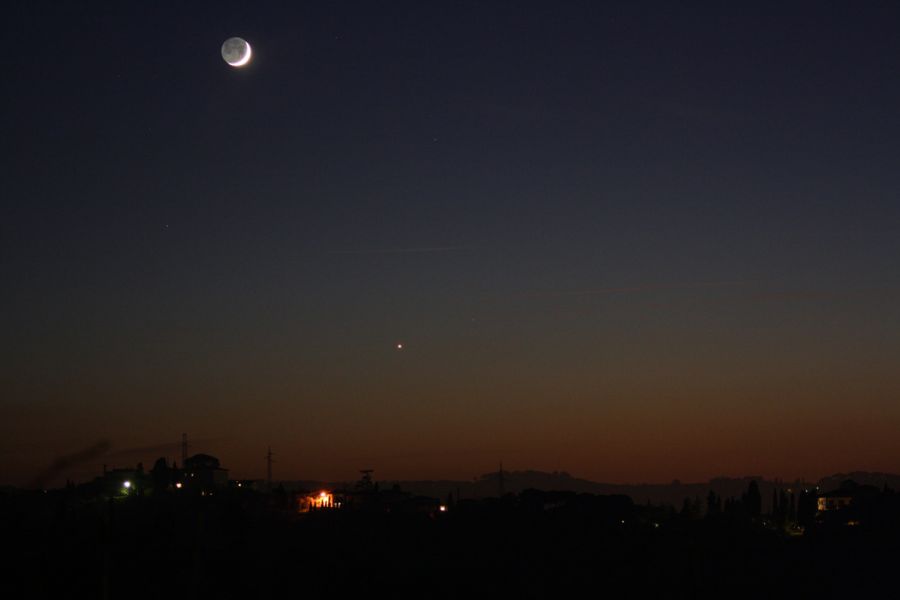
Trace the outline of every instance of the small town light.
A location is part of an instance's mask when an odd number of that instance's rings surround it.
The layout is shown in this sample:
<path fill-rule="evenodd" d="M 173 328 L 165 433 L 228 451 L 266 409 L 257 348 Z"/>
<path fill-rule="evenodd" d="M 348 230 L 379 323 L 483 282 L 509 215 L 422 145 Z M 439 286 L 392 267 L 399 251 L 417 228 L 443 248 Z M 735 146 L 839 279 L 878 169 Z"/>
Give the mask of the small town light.
<path fill-rule="evenodd" d="M 177 481 L 175 485 L 176 489 L 181 489 L 182 487 L 182 483 Z"/>
<path fill-rule="evenodd" d="M 445 512 L 447 511 L 447 507 L 444 505 L 440 505 L 439 507 L 439 511 L 441 512 Z"/>
<path fill-rule="evenodd" d="M 332 508 L 336 508 L 333 495 L 329 492 L 324 490 L 316 494 L 311 495 L 306 498 L 309 509 Z"/>
<path fill-rule="evenodd" d="M 123 484 L 125 488 L 128 489 L 131 487 L 131 482 L 127 480 Z"/>

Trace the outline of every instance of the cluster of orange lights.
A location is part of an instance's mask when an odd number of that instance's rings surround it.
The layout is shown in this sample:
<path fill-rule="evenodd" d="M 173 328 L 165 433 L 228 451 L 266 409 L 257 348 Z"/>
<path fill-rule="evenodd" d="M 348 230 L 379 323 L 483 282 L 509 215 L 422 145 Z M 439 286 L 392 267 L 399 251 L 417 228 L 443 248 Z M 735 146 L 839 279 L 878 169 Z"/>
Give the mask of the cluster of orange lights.
<path fill-rule="evenodd" d="M 318 494 L 318 495 L 311 498 L 310 501 L 311 508 L 332 508 L 336 507 L 334 501 L 333 494 L 323 491 Z"/>

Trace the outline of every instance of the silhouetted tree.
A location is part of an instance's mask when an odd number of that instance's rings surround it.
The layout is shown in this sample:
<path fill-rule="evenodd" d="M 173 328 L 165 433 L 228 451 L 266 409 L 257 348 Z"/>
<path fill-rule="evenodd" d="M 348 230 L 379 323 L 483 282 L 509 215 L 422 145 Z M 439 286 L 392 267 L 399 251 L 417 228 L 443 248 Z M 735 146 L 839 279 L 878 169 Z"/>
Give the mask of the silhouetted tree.
<path fill-rule="evenodd" d="M 716 494 L 713 490 L 710 490 L 707 499 L 707 509 L 706 513 L 707 517 L 712 518 L 721 514 L 722 510 L 722 498 Z"/>
<path fill-rule="evenodd" d="M 797 522 L 797 507 L 796 494 L 792 491 L 790 498 L 790 505 L 789 509 L 788 520 L 793 524 Z"/>
<path fill-rule="evenodd" d="M 779 493 L 779 525 L 782 527 L 786 526 L 789 518 L 790 507 L 789 506 L 789 500 L 786 492 L 782 489 Z"/>
<path fill-rule="evenodd" d="M 797 504 L 797 511 L 796 519 L 798 524 L 804 528 L 812 526 L 815 521 L 815 516 L 817 509 L 817 496 L 814 490 L 804 490 L 800 495 Z"/>
<path fill-rule="evenodd" d="M 689 497 L 685 497 L 680 514 L 683 517 L 689 519 L 696 519 L 700 517 L 702 508 L 702 501 L 698 498 L 692 499 Z"/>
<path fill-rule="evenodd" d="M 755 480 L 751 480 L 748 486 L 748 490 L 742 497 L 742 502 L 747 513 L 752 518 L 758 518 L 761 513 L 761 506 L 762 502 L 758 484 Z"/>
<path fill-rule="evenodd" d="M 169 468 L 164 457 L 160 457 L 155 462 L 153 467 L 150 472 L 154 492 L 161 492 L 165 490 L 171 485 L 172 479 L 172 472 Z"/>
<path fill-rule="evenodd" d="M 784 490 L 773 490 L 773 507 L 771 513 L 772 523 L 780 527 L 786 526 L 790 515 L 790 505 L 787 494 Z"/>

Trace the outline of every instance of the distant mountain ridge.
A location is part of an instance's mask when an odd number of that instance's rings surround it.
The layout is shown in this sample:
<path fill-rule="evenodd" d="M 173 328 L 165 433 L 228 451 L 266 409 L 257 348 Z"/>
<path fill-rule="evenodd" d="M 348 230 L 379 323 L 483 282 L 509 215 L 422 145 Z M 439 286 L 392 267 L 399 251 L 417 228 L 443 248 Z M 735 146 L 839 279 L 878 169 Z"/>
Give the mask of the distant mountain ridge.
<path fill-rule="evenodd" d="M 822 478 L 818 484 L 822 489 L 826 490 L 837 489 L 844 481 L 851 480 L 859 484 L 870 485 L 881 488 L 886 486 L 896 491 L 900 489 L 900 475 L 887 473 L 877 472 L 854 471 L 849 473 L 841 473 Z"/>

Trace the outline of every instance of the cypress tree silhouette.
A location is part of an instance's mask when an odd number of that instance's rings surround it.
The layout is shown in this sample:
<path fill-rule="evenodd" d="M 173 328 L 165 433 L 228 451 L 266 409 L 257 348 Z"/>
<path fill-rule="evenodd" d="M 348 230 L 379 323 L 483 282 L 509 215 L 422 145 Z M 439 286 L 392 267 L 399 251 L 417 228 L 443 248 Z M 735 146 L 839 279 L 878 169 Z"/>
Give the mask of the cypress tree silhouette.
<path fill-rule="evenodd" d="M 743 502 L 748 515 L 752 518 L 758 518 L 761 513 L 761 506 L 762 502 L 758 484 L 755 480 L 751 480 L 748 486 L 748 489 L 743 498 Z"/>

